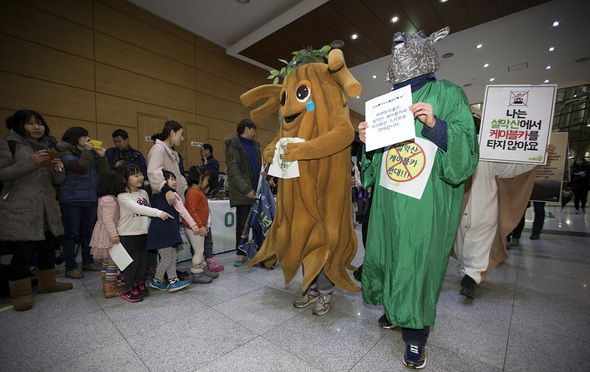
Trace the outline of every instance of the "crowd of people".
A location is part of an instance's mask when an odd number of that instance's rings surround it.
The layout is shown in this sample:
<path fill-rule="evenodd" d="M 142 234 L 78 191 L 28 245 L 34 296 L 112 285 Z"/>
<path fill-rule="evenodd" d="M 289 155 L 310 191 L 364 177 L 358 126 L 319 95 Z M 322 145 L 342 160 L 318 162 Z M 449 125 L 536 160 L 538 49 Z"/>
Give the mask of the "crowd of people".
<path fill-rule="evenodd" d="M 0 144 L 0 213 L 5 220 L 0 231 L 0 239 L 7 247 L 12 256 L 8 271 L 9 284 L 14 310 L 25 311 L 33 307 L 32 287 L 30 266 L 37 265 L 38 294 L 69 290 L 73 284 L 56 282 L 55 251 L 60 236 L 65 262 L 65 276 L 74 279 L 84 278 L 84 271 L 100 271 L 105 298 L 118 297 L 136 303 L 149 295 L 148 287 L 174 292 L 193 284 L 211 283 L 223 269 L 213 254 L 208 203 L 205 193 L 210 191 L 210 181 L 217 192 L 217 183 L 210 179 L 218 174 L 219 164 L 213 156 L 213 146 L 205 144 L 202 151 L 204 165 L 190 167 L 187 184 L 178 153 L 173 149 L 184 140 L 182 126 L 176 121 L 167 121 L 149 153 L 147 163 L 141 152 L 129 146 L 129 137 L 126 131 L 118 129 L 112 133 L 114 147 L 106 149 L 101 141 L 92 140 L 86 128 L 72 127 L 66 130 L 59 142 L 51 136 L 49 126 L 40 114 L 32 110 L 19 110 L 5 120 L 8 134 Z M 190 281 L 177 276 L 177 249 L 183 242 L 180 231 L 182 225 L 194 252 Z M 119 243 L 131 259 L 131 263 L 119 270 L 109 251 Z M 160 258 L 154 267 L 148 267 L 148 254 L 152 250 Z M 82 265 L 78 267 L 76 245 L 81 249 Z M 150 268 L 153 278 L 146 282 Z"/>

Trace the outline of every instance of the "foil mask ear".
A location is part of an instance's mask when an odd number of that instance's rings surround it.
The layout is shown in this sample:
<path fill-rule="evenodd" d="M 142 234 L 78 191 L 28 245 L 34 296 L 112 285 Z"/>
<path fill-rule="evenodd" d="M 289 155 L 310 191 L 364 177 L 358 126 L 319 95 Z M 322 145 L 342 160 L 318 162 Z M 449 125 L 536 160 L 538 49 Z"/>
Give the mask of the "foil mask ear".
<path fill-rule="evenodd" d="M 438 57 L 433 44 L 448 35 L 450 28 L 446 27 L 433 33 L 428 38 L 422 30 L 415 34 L 408 34 L 400 32 L 396 33 L 393 38 L 392 51 L 387 75 L 385 80 L 392 82 L 393 85 L 404 82 L 415 77 L 436 72 L 440 68 Z"/>

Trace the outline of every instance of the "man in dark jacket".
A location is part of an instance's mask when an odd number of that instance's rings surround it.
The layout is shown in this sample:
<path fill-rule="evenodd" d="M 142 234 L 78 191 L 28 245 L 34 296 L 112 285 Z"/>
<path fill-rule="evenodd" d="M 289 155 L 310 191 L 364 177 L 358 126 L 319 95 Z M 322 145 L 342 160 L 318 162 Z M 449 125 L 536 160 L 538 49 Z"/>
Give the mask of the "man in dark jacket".
<path fill-rule="evenodd" d="M 234 266 L 238 267 L 245 263 L 247 258 L 244 252 L 238 249 L 241 234 L 247 222 L 247 218 L 251 205 L 256 202 L 255 195 L 262 163 L 260 149 L 260 143 L 254 140 L 256 133 L 256 127 L 255 123 L 248 119 L 244 119 L 237 125 L 237 135 L 229 136 L 224 139 L 226 146 L 225 154 L 229 186 L 230 207 L 236 206 L 236 250 L 237 256 L 234 262 Z"/>
<path fill-rule="evenodd" d="M 129 144 L 129 137 L 127 132 L 122 129 L 117 129 L 112 134 L 113 140 L 115 147 L 106 150 L 106 157 L 108 158 L 110 169 L 114 169 L 125 162 L 137 164 L 141 168 L 144 175 L 147 175 L 147 167 L 145 158 L 141 152 L 132 148 Z"/>
<path fill-rule="evenodd" d="M 201 149 L 201 155 L 203 160 L 203 164 L 208 168 L 210 172 L 209 189 L 208 194 L 214 195 L 218 193 L 219 189 L 219 184 L 218 180 L 219 176 L 219 162 L 214 158 L 213 153 L 213 149 L 212 145 L 208 144 L 204 144 Z"/>

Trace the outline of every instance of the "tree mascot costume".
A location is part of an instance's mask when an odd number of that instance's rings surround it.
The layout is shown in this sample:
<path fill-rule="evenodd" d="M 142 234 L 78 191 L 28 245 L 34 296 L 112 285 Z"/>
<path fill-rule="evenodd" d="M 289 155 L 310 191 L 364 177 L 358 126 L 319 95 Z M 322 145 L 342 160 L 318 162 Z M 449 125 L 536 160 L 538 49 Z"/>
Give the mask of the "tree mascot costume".
<path fill-rule="evenodd" d="M 425 348 L 430 326 L 435 324 L 436 306 L 454 241 L 461 211 L 464 183 L 473 172 L 478 162 L 478 148 L 474 125 L 466 95 L 460 87 L 446 80 L 437 81 L 434 72 L 438 70 L 439 64 L 434 43 L 447 35 L 450 29 L 444 28 L 427 37 L 423 30 L 416 34 L 396 33 L 393 39 L 391 59 L 386 81 L 391 81 L 395 90 L 410 84 L 413 104 L 408 110 L 414 115 L 415 136 L 435 143 L 434 162 L 421 198 L 417 199 L 379 186 L 381 173 L 387 172 L 383 155 L 387 147 L 363 154 L 362 167 L 365 187 L 373 186 L 374 190 L 362 276 L 363 299 L 367 304 L 384 305 L 385 314 L 378 322 L 383 328 L 390 328 L 394 325 L 402 326 L 402 337 L 407 344 L 404 364 L 412 368 L 423 368 L 425 364 Z M 361 140 L 371 128 L 366 122 L 359 125 Z"/>
<path fill-rule="evenodd" d="M 268 163 L 272 162 L 277 142 L 284 137 L 301 137 L 305 142 L 288 144 L 282 157 L 283 161 L 298 161 L 300 174 L 299 178 L 279 179 L 276 216 L 267 239 L 248 266 L 263 262 L 268 269 L 278 260 L 284 272 L 285 283 L 289 284 L 303 264 L 304 272 L 302 287 L 308 298 L 303 304 L 293 303 L 297 307 L 302 307 L 319 300 L 321 289 L 309 294 L 309 286 L 314 287 L 319 277 L 325 276 L 332 283 L 346 290 L 357 292 L 361 289 L 353 282 L 345 269 L 356 270 L 351 264 L 357 250 L 357 239 L 351 216 L 351 158 L 349 146 L 356 135 L 350 120 L 346 96 L 352 97 L 360 94 L 362 88 L 347 69 L 342 52 L 336 48 L 328 54 L 328 64 L 318 62 L 324 59 L 313 58 L 313 63 L 291 65 L 282 84 L 270 84 L 257 87 L 241 95 L 242 104 L 248 106 L 262 99 L 267 99 L 262 105 L 251 112 L 251 118 L 255 122 L 278 110 L 281 125 L 274 139 L 263 151 L 264 160 Z M 313 314 L 323 315 L 333 299 L 323 308 Z M 309 53 L 303 49 L 300 53 Z"/>

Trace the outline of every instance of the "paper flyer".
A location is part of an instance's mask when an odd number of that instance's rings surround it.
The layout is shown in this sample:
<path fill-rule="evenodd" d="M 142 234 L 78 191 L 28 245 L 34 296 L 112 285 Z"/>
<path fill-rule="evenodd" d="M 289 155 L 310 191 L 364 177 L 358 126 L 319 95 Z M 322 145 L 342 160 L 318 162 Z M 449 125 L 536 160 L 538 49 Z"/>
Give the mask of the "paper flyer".
<path fill-rule="evenodd" d="M 408 107 L 412 105 L 411 87 L 409 85 L 404 87 L 367 101 L 365 105 L 366 120 L 369 126 L 366 131 L 366 151 L 370 151 L 387 146 L 398 143 L 415 139 L 415 134 L 414 117 Z"/>
<path fill-rule="evenodd" d="M 379 185 L 395 192 L 403 194 L 420 200 L 423 193 L 434 163 L 437 147 L 434 143 L 420 138 L 416 138 L 415 142 L 406 142 L 392 145 L 388 150 L 383 152 L 382 164 L 382 168 Z"/>
<path fill-rule="evenodd" d="M 284 154 L 285 147 L 290 143 L 300 143 L 306 141 L 300 138 L 294 137 L 286 137 L 281 139 L 276 143 L 275 153 L 273 157 L 273 161 L 269 169 L 268 173 L 269 175 L 285 179 L 296 178 L 300 176 L 298 164 L 298 161 L 283 161 L 282 157 Z"/>

